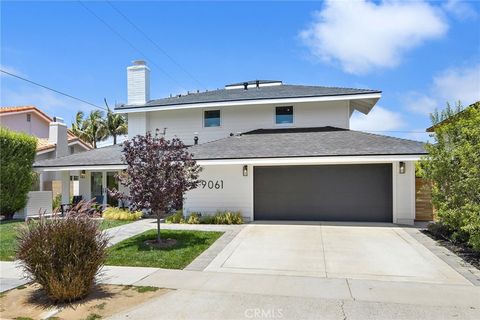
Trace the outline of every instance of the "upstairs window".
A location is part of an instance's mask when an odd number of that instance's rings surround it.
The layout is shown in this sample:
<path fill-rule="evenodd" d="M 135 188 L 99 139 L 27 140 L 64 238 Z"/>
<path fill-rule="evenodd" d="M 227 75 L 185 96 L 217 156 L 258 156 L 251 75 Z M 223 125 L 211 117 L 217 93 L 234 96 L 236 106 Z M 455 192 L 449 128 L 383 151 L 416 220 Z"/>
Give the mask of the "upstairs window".
<path fill-rule="evenodd" d="M 293 124 L 293 109 L 292 105 L 287 107 L 276 107 L 276 124 Z"/>
<path fill-rule="evenodd" d="M 207 110 L 209 111 L 204 111 L 204 127 L 219 127 L 220 125 L 220 110 Z"/>

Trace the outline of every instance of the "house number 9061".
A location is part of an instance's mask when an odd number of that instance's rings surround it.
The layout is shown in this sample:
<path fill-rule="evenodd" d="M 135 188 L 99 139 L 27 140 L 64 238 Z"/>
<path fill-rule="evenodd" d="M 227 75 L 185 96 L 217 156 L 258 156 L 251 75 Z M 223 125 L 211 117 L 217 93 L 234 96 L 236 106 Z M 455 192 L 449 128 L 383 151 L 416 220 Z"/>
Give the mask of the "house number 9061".
<path fill-rule="evenodd" d="M 209 189 L 223 189 L 223 180 L 215 180 L 217 181 L 209 180 L 201 180 L 200 183 L 202 189 L 208 188 Z"/>

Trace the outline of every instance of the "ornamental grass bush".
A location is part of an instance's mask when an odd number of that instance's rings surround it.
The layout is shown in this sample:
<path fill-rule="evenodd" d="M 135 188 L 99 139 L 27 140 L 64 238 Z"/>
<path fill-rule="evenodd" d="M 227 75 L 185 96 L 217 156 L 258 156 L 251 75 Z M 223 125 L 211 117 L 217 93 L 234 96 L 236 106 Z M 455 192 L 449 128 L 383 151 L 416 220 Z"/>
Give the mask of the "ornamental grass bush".
<path fill-rule="evenodd" d="M 185 218 L 184 220 L 183 214 L 181 210 L 178 210 L 173 214 L 165 218 L 165 221 L 167 224 L 178 223 L 182 224 L 185 223 Z"/>
<path fill-rule="evenodd" d="M 102 216 L 104 219 L 109 220 L 133 221 L 139 220 L 143 215 L 144 214 L 140 211 L 135 211 L 133 212 L 128 210 L 115 207 L 109 207 L 103 211 Z"/>
<path fill-rule="evenodd" d="M 165 219 L 165 223 L 194 224 L 243 224 L 244 220 L 242 215 L 240 211 L 223 210 L 218 210 L 215 214 L 211 215 L 207 214 L 203 215 L 198 212 L 191 212 L 187 219 L 183 215 L 182 211 L 180 210 Z"/>
<path fill-rule="evenodd" d="M 240 212 L 236 211 L 225 210 L 223 211 L 217 211 L 214 216 L 214 224 L 243 224 L 244 222 L 243 218 Z"/>
<path fill-rule="evenodd" d="M 106 259 L 108 239 L 107 235 L 100 230 L 98 220 L 91 219 L 86 215 L 69 215 L 65 218 L 58 218 L 34 220 L 30 220 L 25 227 L 20 229 L 17 237 L 18 245 L 16 252 L 16 256 L 30 279 L 41 285 L 49 299 L 55 303 L 66 302 L 71 302 L 85 297 L 93 287 L 97 276 Z"/>

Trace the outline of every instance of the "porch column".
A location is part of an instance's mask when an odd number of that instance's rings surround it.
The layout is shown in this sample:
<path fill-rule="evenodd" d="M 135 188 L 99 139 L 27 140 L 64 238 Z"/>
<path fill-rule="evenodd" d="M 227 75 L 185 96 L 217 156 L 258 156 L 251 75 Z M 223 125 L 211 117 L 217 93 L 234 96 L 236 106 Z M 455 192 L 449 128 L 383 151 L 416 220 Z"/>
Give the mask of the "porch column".
<path fill-rule="evenodd" d="M 102 185 L 103 201 L 103 205 L 106 205 L 107 203 L 107 173 L 106 171 L 102 171 Z"/>
<path fill-rule="evenodd" d="M 39 172 L 39 191 L 44 191 L 44 172 Z"/>
<path fill-rule="evenodd" d="M 70 172 L 68 171 L 61 171 L 60 176 L 61 176 L 62 196 L 62 204 L 66 204 L 70 203 Z"/>

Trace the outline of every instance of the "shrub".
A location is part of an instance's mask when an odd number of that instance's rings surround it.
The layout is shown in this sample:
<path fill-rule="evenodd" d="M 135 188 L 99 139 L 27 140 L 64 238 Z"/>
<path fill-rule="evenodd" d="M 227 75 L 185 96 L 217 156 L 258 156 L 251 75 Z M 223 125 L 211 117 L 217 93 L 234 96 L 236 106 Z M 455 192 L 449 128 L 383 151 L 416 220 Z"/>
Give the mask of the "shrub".
<path fill-rule="evenodd" d="M 198 213 L 195 212 L 191 213 L 187 221 L 188 224 L 200 224 L 200 216 L 202 216 Z"/>
<path fill-rule="evenodd" d="M 102 216 L 104 219 L 109 220 L 113 220 L 132 221 L 139 220 L 142 216 L 143 215 L 141 211 L 137 211 L 133 212 L 123 209 L 115 207 L 109 207 L 103 211 Z"/>
<path fill-rule="evenodd" d="M 195 224 L 243 224 L 244 222 L 243 217 L 239 211 L 234 211 L 226 210 L 222 211 L 218 210 L 214 215 L 203 214 L 196 212 L 192 212 L 186 221 L 184 217 L 182 211 L 178 211 L 174 214 L 166 218 L 165 221 L 167 223 L 177 223 L 184 224 L 182 223 Z"/>
<path fill-rule="evenodd" d="M 16 251 L 16 256 L 30 279 L 40 284 L 50 299 L 54 302 L 70 302 L 85 297 L 94 285 L 95 279 L 106 258 L 108 238 L 99 228 L 98 221 L 91 219 L 85 215 L 69 215 L 65 218 L 42 219 L 28 222 L 27 227 L 20 230 L 18 237 L 18 247 Z"/>
<path fill-rule="evenodd" d="M 431 234 L 437 238 L 442 238 L 446 240 L 448 240 L 452 234 L 452 230 L 448 226 L 441 222 L 435 222 L 437 223 L 432 223 L 428 225 L 428 230 Z"/>
<path fill-rule="evenodd" d="M 16 211 L 20 210 L 26 205 L 28 192 L 31 188 L 34 175 L 32 173 L 32 166 L 36 152 L 36 138 L 23 133 L 16 132 L 0 127 L 0 214 L 5 216 L 6 219 L 11 219 Z"/>
<path fill-rule="evenodd" d="M 53 199 L 52 204 L 52 210 L 58 210 L 60 209 L 62 196 L 61 194 L 57 194 Z"/>
<path fill-rule="evenodd" d="M 214 217 L 214 223 L 217 224 L 243 224 L 244 222 L 243 218 L 240 212 L 238 211 L 232 211 L 226 210 L 224 211 L 217 211 Z"/>
<path fill-rule="evenodd" d="M 167 224 L 178 223 L 185 223 L 185 220 L 183 216 L 183 213 L 180 209 L 173 214 L 169 216 L 165 219 L 165 221 Z"/>
<path fill-rule="evenodd" d="M 421 161 L 421 175 L 432 182 L 432 202 L 436 209 L 439 221 L 451 230 L 450 240 L 457 243 L 466 243 L 476 250 L 480 252 L 480 198 L 479 194 L 480 186 L 480 157 L 478 151 L 480 147 L 480 101 L 460 112 L 460 105 L 455 111 L 448 106 L 442 113 L 435 112 L 432 116 L 435 131 L 434 143 L 425 145 L 429 154 Z M 449 121 L 440 122 L 447 119 Z"/>
<path fill-rule="evenodd" d="M 202 215 L 200 219 L 200 223 L 203 224 L 214 224 L 215 222 L 215 217 L 214 215 L 210 215 L 206 214 L 207 215 Z"/>

